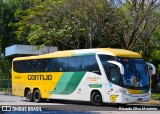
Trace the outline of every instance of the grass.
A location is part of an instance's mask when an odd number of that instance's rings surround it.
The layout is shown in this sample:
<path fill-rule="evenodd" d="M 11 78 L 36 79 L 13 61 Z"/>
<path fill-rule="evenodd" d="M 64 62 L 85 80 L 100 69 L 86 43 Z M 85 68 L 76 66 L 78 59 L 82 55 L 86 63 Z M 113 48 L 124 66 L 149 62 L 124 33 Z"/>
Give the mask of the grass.
<path fill-rule="evenodd" d="M 152 93 L 151 95 L 151 99 L 154 100 L 160 100 L 160 94 L 158 93 Z"/>

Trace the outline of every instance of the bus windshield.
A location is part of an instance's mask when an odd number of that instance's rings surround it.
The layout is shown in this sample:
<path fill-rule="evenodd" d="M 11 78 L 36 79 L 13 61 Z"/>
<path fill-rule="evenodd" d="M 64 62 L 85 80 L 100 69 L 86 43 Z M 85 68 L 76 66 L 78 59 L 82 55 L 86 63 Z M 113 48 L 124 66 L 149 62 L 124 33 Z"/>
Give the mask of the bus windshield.
<path fill-rule="evenodd" d="M 143 59 L 139 59 L 125 58 L 117 58 L 117 61 L 121 63 L 124 67 L 125 71 L 124 75 L 122 77 L 123 83 L 121 83 L 125 86 L 136 87 L 145 87 L 150 85 L 149 78 L 149 74 L 148 74 L 146 65 L 144 60 Z"/>

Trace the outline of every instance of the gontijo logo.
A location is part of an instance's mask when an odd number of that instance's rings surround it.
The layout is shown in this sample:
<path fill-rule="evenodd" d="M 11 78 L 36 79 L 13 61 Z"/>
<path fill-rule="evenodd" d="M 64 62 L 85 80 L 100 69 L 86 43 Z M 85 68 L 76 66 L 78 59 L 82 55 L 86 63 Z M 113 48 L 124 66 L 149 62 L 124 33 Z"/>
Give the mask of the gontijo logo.
<path fill-rule="evenodd" d="M 52 80 L 52 75 L 28 75 L 28 80 Z"/>
<path fill-rule="evenodd" d="M 115 102 L 116 102 L 116 97 L 117 99 L 118 95 L 111 95 L 110 97 L 110 101 Z"/>

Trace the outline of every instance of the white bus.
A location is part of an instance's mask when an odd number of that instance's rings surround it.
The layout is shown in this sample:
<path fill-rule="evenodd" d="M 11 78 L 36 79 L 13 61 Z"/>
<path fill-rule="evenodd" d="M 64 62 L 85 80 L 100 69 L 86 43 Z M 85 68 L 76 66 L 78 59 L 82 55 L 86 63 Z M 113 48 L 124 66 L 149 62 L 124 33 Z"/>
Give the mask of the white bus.
<path fill-rule="evenodd" d="M 60 51 L 53 53 L 36 56 L 24 57 L 15 58 L 13 61 L 12 74 L 12 91 L 13 95 L 23 96 L 26 97 L 27 101 L 32 101 L 39 102 L 43 99 L 60 99 L 69 100 L 86 101 L 90 101 L 94 105 L 100 105 L 103 103 L 115 103 L 124 104 L 138 102 L 146 102 L 150 100 L 150 77 L 147 68 L 147 63 L 152 69 L 152 74 L 155 74 L 155 69 L 154 65 L 145 62 L 140 54 L 130 51 L 122 49 L 104 48 L 99 48 L 97 49 L 69 50 L 70 51 Z"/>

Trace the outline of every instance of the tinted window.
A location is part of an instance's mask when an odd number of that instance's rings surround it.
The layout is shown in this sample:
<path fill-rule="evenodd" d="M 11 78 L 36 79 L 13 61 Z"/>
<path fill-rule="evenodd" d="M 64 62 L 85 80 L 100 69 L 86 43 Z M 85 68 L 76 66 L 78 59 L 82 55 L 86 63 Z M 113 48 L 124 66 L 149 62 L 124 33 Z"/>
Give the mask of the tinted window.
<path fill-rule="evenodd" d="M 110 61 L 116 60 L 116 57 L 108 55 L 99 55 L 99 57 L 101 61 L 104 68 L 105 72 L 108 77 L 109 73 L 109 68 L 108 65 L 109 67 L 108 61 L 112 60 Z"/>
<path fill-rule="evenodd" d="M 100 60 L 103 62 L 111 61 L 116 60 L 116 57 L 108 55 L 99 55 Z"/>
<path fill-rule="evenodd" d="M 14 61 L 13 63 L 13 67 L 14 69 L 13 70 L 17 72 L 19 72 L 23 70 L 23 68 L 21 62 L 22 61 Z"/>
<path fill-rule="evenodd" d="M 100 74 L 100 72 L 98 64 L 96 59 L 95 56 L 85 56 L 83 57 L 82 68 L 83 71 L 88 71 L 93 72 L 99 74 Z"/>
<path fill-rule="evenodd" d="M 112 61 L 116 60 L 116 57 L 108 55 L 99 55 L 99 57 L 101 61 L 106 74 L 109 81 L 113 82 L 115 84 L 119 85 L 120 83 L 119 82 L 121 81 L 119 68 L 115 65 L 113 64 L 108 63 L 108 61 Z"/>
<path fill-rule="evenodd" d="M 29 61 L 19 61 L 22 65 L 22 70 L 19 72 L 29 72 L 29 67 L 28 69 Z"/>
<path fill-rule="evenodd" d="M 67 63 L 68 63 L 67 66 L 67 71 L 82 71 L 82 57 L 69 57 Z"/>
<path fill-rule="evenodd" d="M 61 72 L 67 71 L 67 59 L 65 58 L 55 58 L 53 59 L 52 60 L 52 70 L 50 71 Z"/>
<path fill-rule="evenodd" d="M 120 75 L 119 70 L 119 69 L 116 65 L 110 64 L 109 67 L 109 73 L 110 71 L 109 79 L 110 81 L 118 85 L 120 81 L 119 78 L 119 73 Z"/>
<path fill-rule="evenodd" d="M 98 64 L 96 59 L 95 56 L 79 56 L 77 57 L 59 58 L 46 59 L 30 60 L 14 61 L 13 63 L 14 71 L 23 73 L 28 72 L 64 72 L 68 71 L 69 72 L 84 71 L 88 71 L 93 72 L 99 74 L 100 74 L 100 72 Z"/>
<path fill-rule="evenodd" d="M 50 64 L 49 63 L 50 59 L 41 59 L 39 60 L 28 60 L 24 61 L 26 60 L 18 61 L 14 61 L 13 63 L 14 71 L 23 73 L 24 72 L 45 72 L 50 71 Z"/>
<path fill-rule="evenodd" d="M 38 60 L 36 64 L 35 62 L 35 69 L 36 67 L 35 73 L 36 71 L 41 72 L 46 72 L 51 71 L 50 67 L 50 63 L 51 59 L 40 59 L 42 60 Z"/>

